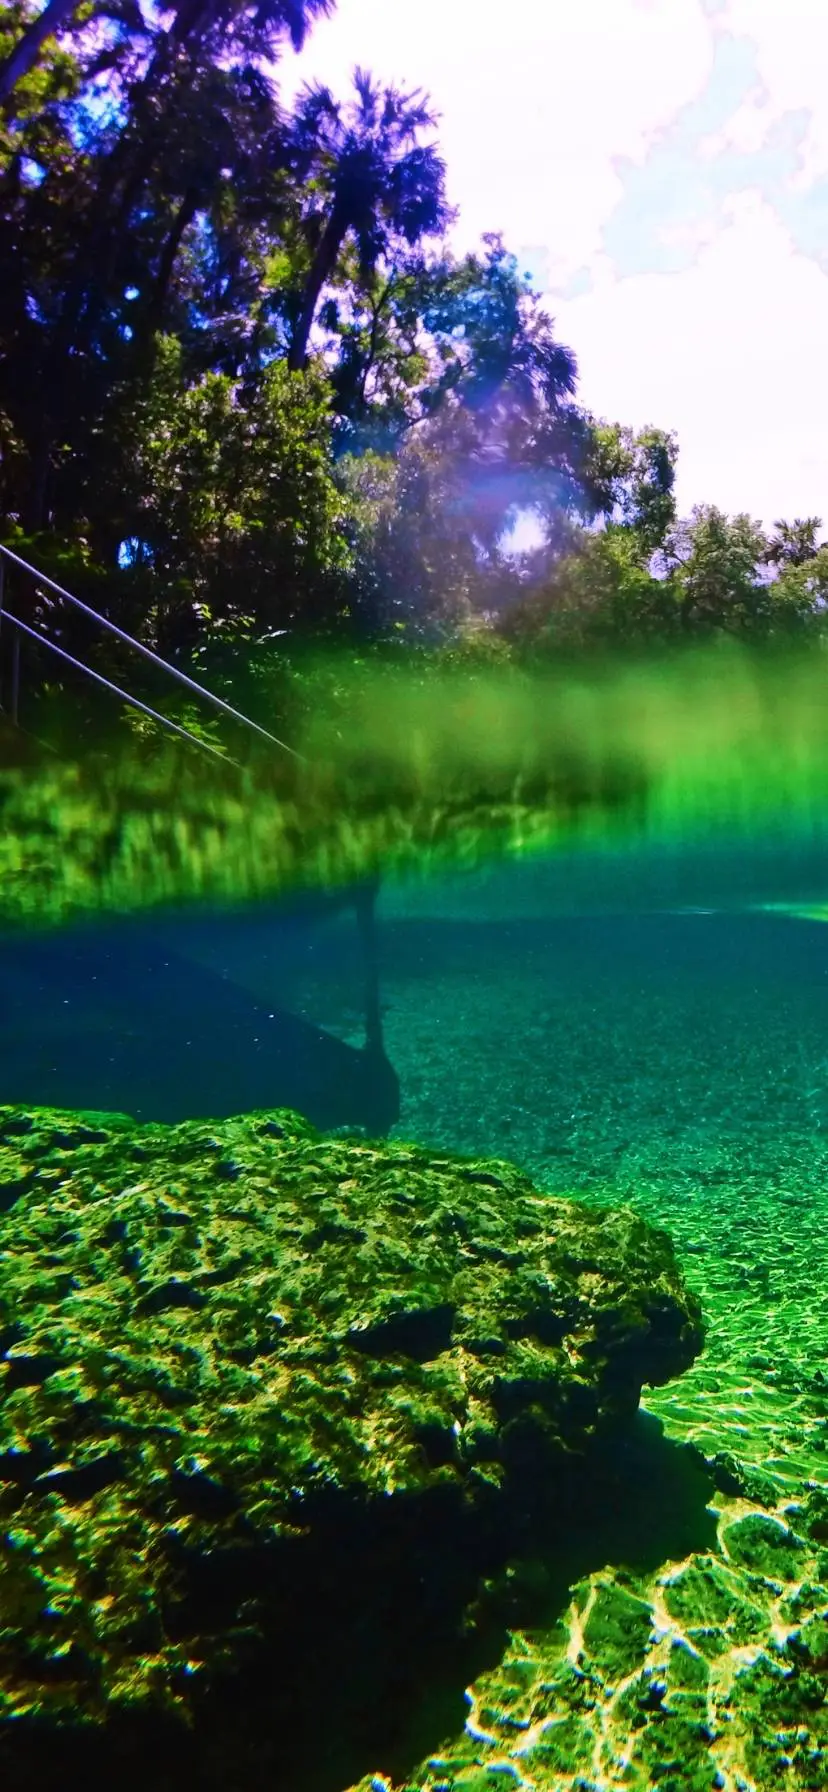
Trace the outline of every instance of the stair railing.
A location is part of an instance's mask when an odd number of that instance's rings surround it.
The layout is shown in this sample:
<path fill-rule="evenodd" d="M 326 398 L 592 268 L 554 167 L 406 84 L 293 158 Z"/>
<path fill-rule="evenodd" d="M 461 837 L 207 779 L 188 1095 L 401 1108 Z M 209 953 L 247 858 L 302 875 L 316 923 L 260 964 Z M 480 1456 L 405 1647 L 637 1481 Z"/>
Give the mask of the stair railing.
<path fill-rule="evenodd" d="M 7 607 L 3 570 L 9 562 L 34 580 L 39 587 L 45 587 L 63 601 L 68 603 L 211 706 L 301 762 L 303 756 L 258 723 L 202 685 L 53 580 L 4 544 L 0 542 L 0 629 L 5 622 L 13 627 L 10 716 L 14 726 L 19 726 L 20 662 L 20 635 L 28 636 L 110 691 L 127 705 L 149 716 L 167 730 L 185 738 L 192 744 L 227 762 L 229 755 L 201 739 L 187 728 L 176 723 L 70 654 L 47 635 L 25 623 Z"/>

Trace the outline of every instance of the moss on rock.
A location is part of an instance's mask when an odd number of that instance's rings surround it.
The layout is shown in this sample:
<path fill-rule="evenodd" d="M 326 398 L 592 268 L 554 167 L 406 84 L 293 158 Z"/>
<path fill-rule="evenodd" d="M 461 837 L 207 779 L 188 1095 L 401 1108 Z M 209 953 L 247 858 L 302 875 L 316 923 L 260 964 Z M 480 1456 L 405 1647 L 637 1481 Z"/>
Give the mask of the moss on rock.
<path fill-rule="evenodd" d="M 0 1500 L 5 1532 L 0 1599 L 2 1698 L 6 1720 L 95 1722 L 115 1712 L 192 1710 L 204 1685 L 255 1661 L 302 1590 L 302 1547 L 310 1536 L 365 1537 L 391 1561 L 405 1545 L 387 1514 L 417 1508 L 438 1531 L 498 1497 L 498 1488 L 547 1479 L 635 1413 L 643 1381 L 659 1383 L 688 1365 L 702 1344 L 698 1303 L 683 1290 L 668 1238 L 625 1210 L 605 1212 L 541 1194 L 508 1164 L 456 1160 L 405 1145 L 323 1137 L 290 1112 L 166 1128 L 115 1117 L 0 1109 L 0 1346 Z M 317 1575 L 337 1575 L 335 1552 Z"/>

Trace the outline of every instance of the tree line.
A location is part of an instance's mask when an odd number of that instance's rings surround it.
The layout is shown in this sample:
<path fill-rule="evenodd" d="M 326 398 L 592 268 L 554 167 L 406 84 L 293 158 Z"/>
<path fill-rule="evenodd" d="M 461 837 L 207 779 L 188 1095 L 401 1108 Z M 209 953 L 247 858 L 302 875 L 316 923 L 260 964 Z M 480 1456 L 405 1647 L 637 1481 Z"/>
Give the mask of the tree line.
<path fill-rule="evenodd" d="M 533 659 L 618 645 L 665 644 L 717 634 L 762 640 L 822 633 L 828 561 L 817 517 L 779 522 L 769 535 L 748 515 L 729 517 L 710 504 L 676 516 L 676 436 L 657 426 L 638 431 L 593 416 L 577 402 L 577 362 L 503 239 L 493 234 L 464 256 L 447 245 L 453 213 L 430 100 L 357 69 L 348 95 L 311 83 L 288 105 L 281 96 L 280 71 L 334 0 L 175 0 L 164 12 L 142 0 L 2 0 L 0 29 L 0 534 L 165 654 L 196 655 L 294 637 L 449 644 L 468 653 Z M 510 531 L 527 513 L 534 520 L 534 546 L 516 553 Z"/>

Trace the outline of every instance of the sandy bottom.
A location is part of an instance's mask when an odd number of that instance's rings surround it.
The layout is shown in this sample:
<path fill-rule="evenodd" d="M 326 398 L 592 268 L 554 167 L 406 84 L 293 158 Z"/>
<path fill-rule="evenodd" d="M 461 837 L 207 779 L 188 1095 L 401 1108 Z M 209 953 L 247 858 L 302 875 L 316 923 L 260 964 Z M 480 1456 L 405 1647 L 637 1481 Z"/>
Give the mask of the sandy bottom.
<path fill-rule="evenodd" d="M 828 926 L 800 918 L 740 913 L 543 917 L 524 898 L 518 915 L 457 885 L 423 899 L 404 891 L 385 899 L 381 943 L 387 1050 L 402 1079 L 402 1116 L 395 1135 L 516 1160 L 545 1188 L 633 1206 L 670 1230 L 688 1280 L 702 1297 L 710 1331 L 704 1355 L 679 1382 L 644 1394 L 645 1410 L 663 1425 L 664 1439 L 697 1446 L 713 1474 L 698 1544 L 644 1567 L 611 1524 L 600 1563 L 572 1583 L 569 1608 L 523 1619 L 520 1574 L 542 1586 L 543 1563 L 515 1567 L 513 1625 L 502 1661 L 468 1689 L 467 1725 L 404 1780 L 390 1778 L 381 1763 L 361 1788 L 481 1789 L 501 1785 L 569 1792 L 628 1787 L 755 1789 L 828 1788 L 828 1498 L 828 1299 Z M 340 943 L 337 957 L 306 971 L 306 1007 L 321 1024 L 358 1036 L 357 965 Z"/>

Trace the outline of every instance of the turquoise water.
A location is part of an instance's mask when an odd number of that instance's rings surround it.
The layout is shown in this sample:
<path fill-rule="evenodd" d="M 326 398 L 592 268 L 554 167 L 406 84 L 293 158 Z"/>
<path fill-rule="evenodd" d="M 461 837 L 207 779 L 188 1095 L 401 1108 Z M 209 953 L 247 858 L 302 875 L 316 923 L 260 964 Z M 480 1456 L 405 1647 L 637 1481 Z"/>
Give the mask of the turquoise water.
<path fill-rule="evenodd" d="M 604 1736 L 616 1764 L 577 1778 L 575 1760 L 524 1770 L 502 1677 L 527 1689 L 523 1730 L 542 1727 L 552 1708 L 535 1692 L 574 1645 L 559 1633 L 571 1579 L 575 1612 L 618 1583 L 663 1620 L 663 1577 L 691 1571 L 745 1511 L 783 1521 L 828 1480 L 828 1385 L 822 1380 L 828 1322 L 828 925 L 793 912 L 828 897 L 828 855 L 819 843 L 777 840 L 736 850 L 629 852 L 531 861 L 380 887 L 371 928 L 359 927 L 353 895 L 228 913 L 188 911 L 1 942 L 0 1096 L 7 1102 L 126 1112 L 166 1122 L 292 1105 L 324 1129 L 356 1129 L 519 1164 L 541 1189 L 632 1206 L 671 1232 L 685 1276 L 704 1304 L 709 1335 L 702 1359 L 673 1385 L 643 1395 L 649 1423 L 662 1427 L 667 1448 L 692 1443 L 694 1468 L 675 1472 L 667 1455 L 646 1458 L 649 1493 L 624 1497 L 569 1553 L 530 1571 L 527 1598 L 508 1608 L 506 1629 L 475 1665 L 464 1728 L 461 1699 L 469 1657 L 458 1651 L 456 1675 L 404 1736 L 370 1724 L 348 1763 L 377 1768 L 360 1786 L 440 1789 L 516 1783 L 545 1792 L 715 1784 L 736 1792 L 828 1786 L 828 1759 L 804 1723 L 805 1741 L 781 1743 L 764 1769 L 727 1743 L 728 1677 L 754 1671 L 765 1633 L 786 1634 L 770 1581 L 751 1586 L 758 1631 L 719 1660 L 709 1696 L 721 1736 L 700 1768 L 625 1772 L 625 1713 L 606 1669 Z M 346 1792 L 332 1741 L 319 1738 L 319 1781 L 310 1769 L 302 1785 Z M 556 1589 L 548 1622 L 537 1602 L 537 1573 Z M 759 1724 L 775 1735 L 785 1717 L 770 1701 Z M 707 1465 L 683 1517 L 688 1476 Z M 653 1618 L 653 1662 L 665 1634 Z"/>
<path fill-rule="evenodd" d="M 191 911 L 1 940 L 0 1084 L 5 1100 L 127 1112 L 144 1121 L 224 1116 L 265 1106 L 295 1106 L 323 1128 L 350 1124 L 474 1152 L 504 1152 L 537 1172 L 566 1159 L 579 1182 L 602 1173 L 604 1163 L 663 1124 L 676 1142 L 699 1125 L 777 1130 L 788 1124 L 821 1126 L 828 1043 L 828 926 L 789 912 L 828 896 L 828 851 L 804 844 L 799 848 L 573 855 L 382 887 L 375 906 L 374 942 L 386 1053 L 400 1080 L 400 1095 L 377 1087 L 378 1061 L 366 1052 L 366 946 L 349 893 L 229 912 Z"/>

